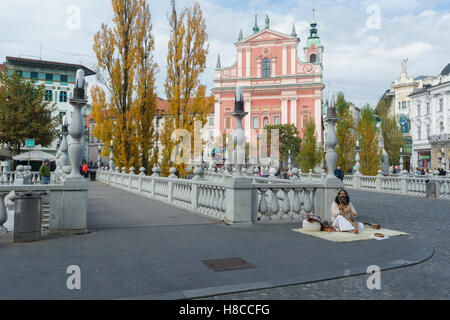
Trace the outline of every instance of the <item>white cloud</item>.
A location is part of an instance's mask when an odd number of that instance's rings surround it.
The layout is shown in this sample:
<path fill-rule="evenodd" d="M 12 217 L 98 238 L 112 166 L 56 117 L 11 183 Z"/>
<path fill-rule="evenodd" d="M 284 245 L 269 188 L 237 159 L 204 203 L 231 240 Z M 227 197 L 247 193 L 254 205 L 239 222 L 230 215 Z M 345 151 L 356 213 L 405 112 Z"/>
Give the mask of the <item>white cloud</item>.
<path fill-rule="evenodd" d="M 343 90 L 349 99 L 360 105 L 366 102 L 375 103 L 392 82 L 399 76 L 401 59 L 409 57 L 408 72 L 412 75 L 437 75 L 449 61 L 450 41 L 450 13 L 438 9 L 444 0 L 419 1 L 415 0 L 370 0 L 354 2 L 347 0 L 316 0 L 316 18 L 322 43 L 325 47 L 324 60 L 324 79 L 327 90 Z M 112 11 L 110 0 L 40 0 L 3 0 L 0 15 L 0 42 L 0 62 L 7 56 L 39 56 L 40 43 L 43 48 L 43 59 L 77 63 L 92 67 L 96 62 L 92 49 L 93 37 L 103 22 L 111 25 Z M 206 19 L 209 44 L 206 72 L 201 79 L 212 88 L 217 55 L 220 51 L 222 66 L 231 66 L 236 60 L 236 51 L 234 46 L 241 28 L 245 37 L 251 34 L 254 23 L 254 13 L 258 14 L 258 26 L 263 29 L 265 13 L 269 14 L 272 28 L 281 32 L 290 34 L 294 22 L 301 41 L 300 53 L 308 35 L 312 4 L 311 0 L 289 0 L 276 3 L 266 0 L 236 1 L 226 2 L 211 0 L 201 0 L 200 4 Z M 170 35 L 167 16 L 170 9 L 169 1 L 149 1 L 156 44 L 155 60 L 160 70 L 157 79 L 158 94 L 164 96 L 167 44 Z M 81 8 L 81 30 L 69 30 L 66 25 L 67 17 L 67 7 L 74 4 Z M 381 22 L 380 29 L 367 30 L 366 22 L 369 16 L 366 8 L 371 5 L 378 5 L 381 10 Z M 179 11 L 186 6 L 192 4 L 193 0 L 183 1 L 178 0 L 177 7 Z"/>

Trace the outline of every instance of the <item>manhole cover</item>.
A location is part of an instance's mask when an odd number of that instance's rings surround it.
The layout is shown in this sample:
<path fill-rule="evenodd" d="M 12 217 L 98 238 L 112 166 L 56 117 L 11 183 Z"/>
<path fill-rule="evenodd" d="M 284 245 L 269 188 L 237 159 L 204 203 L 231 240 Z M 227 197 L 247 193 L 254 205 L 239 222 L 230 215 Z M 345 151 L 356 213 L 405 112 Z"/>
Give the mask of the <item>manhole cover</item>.
<path fill-rule="evenodd" d="M 204 263 L 210 268 L 216 271 L 224 271 L 235 270 L 244 269 L 255 268 L 257 267 L 253 265 L 238 257 L 233 257 L 235 258 L 216 259 L 212 260 L 202 260 L 203 264 Z"/>

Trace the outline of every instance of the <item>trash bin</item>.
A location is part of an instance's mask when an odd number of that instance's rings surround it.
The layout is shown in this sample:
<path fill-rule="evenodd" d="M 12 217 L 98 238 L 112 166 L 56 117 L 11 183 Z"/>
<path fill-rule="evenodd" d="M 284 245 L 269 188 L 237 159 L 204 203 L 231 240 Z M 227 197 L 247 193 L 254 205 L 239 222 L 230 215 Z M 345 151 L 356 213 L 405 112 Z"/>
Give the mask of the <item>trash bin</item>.
<path fill-rule="evenodd" d="M 90 180 L 93 181 L 97 180 L 96 179 L 96 171 L 98 170 L 94 169 L 91 169 L 89 172 L 90 176 Z"/>
<path fill-rule="evenodd" d="M 436 181 L 435 181 L 432 179 L 428 179 L 424 182 L 426 182 L 426 198 L 436 198 Z"/>
<path fill-rule="evenodd" d="M 42 205 L 42 199 L 40 193 L 26 192 L 28 193 L 18 194 L 12 199 L 15 203 L 14 230 L 14 242 L 27 242 L 40 240 L 41 234 Z"/>

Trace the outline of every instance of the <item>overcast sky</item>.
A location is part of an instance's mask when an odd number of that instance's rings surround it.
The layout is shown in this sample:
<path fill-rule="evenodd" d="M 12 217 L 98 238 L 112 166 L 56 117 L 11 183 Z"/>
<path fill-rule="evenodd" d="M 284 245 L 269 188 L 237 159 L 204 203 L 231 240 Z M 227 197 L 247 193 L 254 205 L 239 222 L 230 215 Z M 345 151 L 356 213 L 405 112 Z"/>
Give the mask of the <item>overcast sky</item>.
<path fill-rule="evenodd" d="M 402 58 L 408 58 L 408 74 L 413 76 L 424 75 L 438 75 L 450 61 L 450 0 L 316 0 L 315 4 L 319 33 L 324 49 L 324 69 L 325 97 L 331 92 L 343 91 L 348 98 L 358 106 L 368 103 L 375 104 L 383 93 L 400 74 Z M 0 63 L 8 56 L 19 56 L 27 58 L 39 58 L 42 44 L 42 59 L 71 63 L 81 63 L 92 69 L 97 62 L 92 50 L 94 35 L 103 23 L 111 24 L 112 14 L 111 0 L 1 0 L 0 23 Z M 251 35 L 254 22 L 254 14 L 258 14 L 258 27 L 263 28 L 265 14 L 270 15 L 271 29 L 290 34 L 294 22 L 301 41 L 299 51 L 300 57 L 303 61 L 303 46 L 307 39 L 313 4 L 312 0 L 286 0 L 280 1 L 258 0 L 228 0 L 224 1 L 201 0 L 200 5 L 206 18 L 209 47 L 206 72 L 202 75 L 202 82 L 212 89 L 217 55 L 220 51 L 222 67 L 231 66 L 236 60 L 235 42 L 242 27 L 244 37 Z M 167 17 L 170 8 L 168 0 L 149 1 L 156 44 L 155 58 L 160 70 L 157 76 L 157 88 L 159 96 L 164 97 L 165 64 L 169 29 Z M 80 26 L 73 26 L 73 12 L 80 11 Z M 178 11 L 194 2 L 177 0 Z"/>

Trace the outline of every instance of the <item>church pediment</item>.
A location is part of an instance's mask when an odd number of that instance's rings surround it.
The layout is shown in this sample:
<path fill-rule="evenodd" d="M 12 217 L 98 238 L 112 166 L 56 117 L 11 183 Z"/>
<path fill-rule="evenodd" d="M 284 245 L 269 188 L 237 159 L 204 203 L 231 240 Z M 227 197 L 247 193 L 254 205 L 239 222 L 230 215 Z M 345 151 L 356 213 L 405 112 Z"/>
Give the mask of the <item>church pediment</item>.
<path fill-rule="evenodd" d="M 273 30 L 267 29 L 265 29 L 239 42 L 240 43 L 250 43 L 264 41 L 268 41 L 287 40 L 294 40 L 298 39 L 298 38 L 280 33 Z"/>

